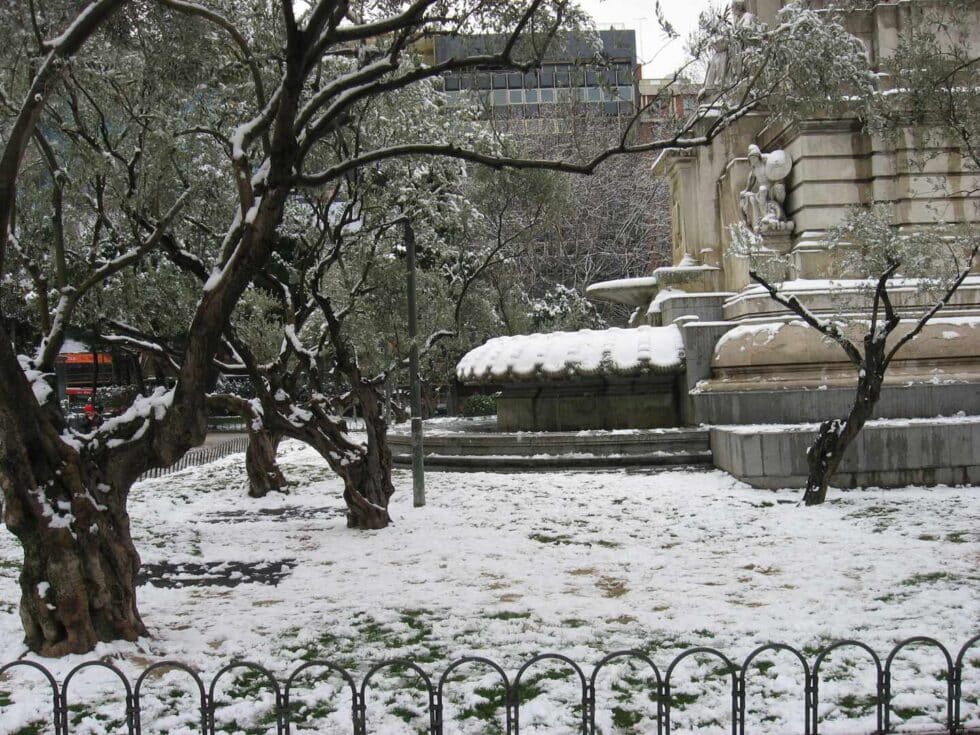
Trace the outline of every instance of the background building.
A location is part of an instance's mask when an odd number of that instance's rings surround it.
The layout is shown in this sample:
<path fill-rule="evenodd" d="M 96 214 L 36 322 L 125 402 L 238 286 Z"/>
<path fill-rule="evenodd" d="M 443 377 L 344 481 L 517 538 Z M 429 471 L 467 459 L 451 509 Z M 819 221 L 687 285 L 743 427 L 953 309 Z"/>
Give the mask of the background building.
<path fill-rule="evenodd" d="M 491 67 L 481 69 L 447 73 L 444 78 L 444 89 L 450 101 L 455 102 L 463 95 L 476 95 L 497 118 L 504 110 L 511 119 L 548 117 L 556 107 L 581 105 L 591 112 L 614 116 L 631 115 L 635 110 L 638 69 L 635 30 L 611 29 L 598 32 L 600 47 L 594 46 L 591 39 L 571 33 L 559 42 L 552 44 L 539 69 L 524 73 Z M 431 48 L 432 60 L 436 63 L 473 54 L 498 52 L 505 41 L 505 36 L 489 34 L 455 38 L 437 37 Z"/>

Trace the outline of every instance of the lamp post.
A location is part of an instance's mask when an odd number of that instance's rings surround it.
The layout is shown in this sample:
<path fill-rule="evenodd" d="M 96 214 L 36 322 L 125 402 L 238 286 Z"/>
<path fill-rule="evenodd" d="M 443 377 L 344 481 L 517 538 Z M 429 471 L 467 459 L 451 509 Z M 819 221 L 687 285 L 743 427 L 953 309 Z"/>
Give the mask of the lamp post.
<path fill-rule="evenodd" d="M 414 231 L 407 217 L 404 221 L 404 236 L 407 253 L 408 288 L 408 330 L 410 346 L 409 364 L 410 382 L 413 501 L 414 508 L 425 506 L 423 442 L 423 434 L 421 412 L 421 390 L 419 370 L 419 350 L 417 337 L 416 268 L 416 247 Z"/>

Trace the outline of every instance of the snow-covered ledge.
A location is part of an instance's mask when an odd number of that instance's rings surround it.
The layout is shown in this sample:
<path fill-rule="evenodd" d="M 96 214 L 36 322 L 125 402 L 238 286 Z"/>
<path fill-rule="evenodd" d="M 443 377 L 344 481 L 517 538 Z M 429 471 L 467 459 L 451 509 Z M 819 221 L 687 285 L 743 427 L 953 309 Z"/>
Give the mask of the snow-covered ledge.
<path fill-rule="evenodd" d="M 664 327 L 617 328 L 498 337 L 467 353 L 457 365 L 457 376 L 462 382 L 470 384 L 559 380 L 577 377 L 630 377 L 656 373 L 678 373 L 683 370 L 684 358 L 683 341 L 678 327 L 671 325 Z"/>
<path fill-rule="evenodd" d="M 684 399 L 679 392 L 684 381 L 685 358 L 680 328 L 672 325 L 664 327 L 617 328 L 495 338 L 466 354 L 457 366 L 457 375 L 462 383 L 482 385 L 497 384 L 502 390 L 497 399 L 497 424 L 500 431 L 559 431 L 635 429 L 681 426 Z"/>

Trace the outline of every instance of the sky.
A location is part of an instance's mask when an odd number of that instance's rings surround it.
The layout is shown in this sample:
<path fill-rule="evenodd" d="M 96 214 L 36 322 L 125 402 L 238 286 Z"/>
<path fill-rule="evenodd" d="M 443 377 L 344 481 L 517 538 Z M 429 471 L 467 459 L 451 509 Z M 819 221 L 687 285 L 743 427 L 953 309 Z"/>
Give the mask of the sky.
<path fill-rule="evenodd" d="M 661 5 L 665 18 L 681 33 L 681 38 L 668 42 L 657 23 L 654 7 L 655 0 L 579 0 L 581 6 L 595 17 L 599 29 L 615 24 L 637 31 L 638 58 L 644 66 L 644 78 L 663 77 L 673 72 L 685 59 L 684 47 L 686 36 L 696 28 L 699 13 L 713 6 L 721 6 L 721 0 L 661 0 Z"/>

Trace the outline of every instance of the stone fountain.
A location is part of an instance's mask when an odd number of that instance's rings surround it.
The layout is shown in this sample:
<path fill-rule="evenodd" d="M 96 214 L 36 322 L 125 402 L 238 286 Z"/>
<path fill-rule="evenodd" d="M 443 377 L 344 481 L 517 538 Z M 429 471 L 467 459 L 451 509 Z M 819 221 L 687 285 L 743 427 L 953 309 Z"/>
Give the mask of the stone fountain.
<path fill-rule="evenodd" d="M 884 200 L 894 202 L 898 227 L 921 227 L 942 217 L 947 222 L 967 219 L 980 203 L 978 192 L 943 199 L 923 184 L 939 176 L 958 181 L 968 174 L 961 158 L 944 150 L 925 151 L 930 161 L 928 174 L 917 169 L 904 142 L 868 135 L 855 119 L 828 117 L 787 125 L 759 111 L 731 122 L 706 148 L 665 152 L 654 164 L 654 173 L 669 180 L 672 194 L 673 263 L 644 277 L 596 283 L 588 288 L 589 297 L 633 306 L 630 328 L 496 338 L 466 355 L 457 368 L 460 381 L 499 388 L 497 434 L 508 435 L 586 432 L 573 449 L 583 455 L 617 432 L 687 431 L 704 438 L 715 465 L 761 487 L 803 486 L 806 474 L 805 452 L 819 421 L 847 415 L 857 377 L 841 351 L 780 306 L 749 278 L 749 260 L 733 241 L 732 225 L 740 224 L 755 233 L 767 251 L 789 263 L 782 287 L 818 314 L 829 315 L 846 303 L 856 314 L 868 308 L 863 281 L 829 279 L 831 256 L 826 234 L 852 206 Z M 980 483 L 980 275 L 970 275 L 949 304 L 901 354 L 890 369 L 875 421 L 865 428 L 834 481 L 839 486 Z M 911 21 L 908 3 L 878 4 L 851 21 L 869 49 L 888 49 L 894 42 L 893 29 Z M 894 290 L 898 313 L 920 311 L 924 300 L 915 283 Z M 763 22 L 774 20 L 778 0 L 746 0 L 736 8 Z M 710 124 L 711 88 L 700 96 L 709 114 L 702 124 Z M 639 452 L 651 458 L 659 451 L 651 444 Z M 708 82 L 722 74 L 723 59 Z"/>

